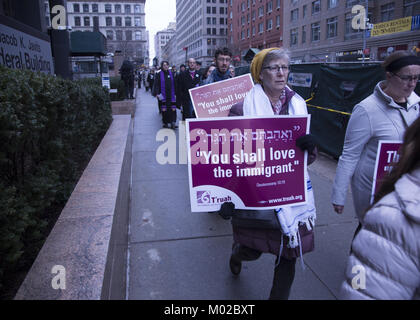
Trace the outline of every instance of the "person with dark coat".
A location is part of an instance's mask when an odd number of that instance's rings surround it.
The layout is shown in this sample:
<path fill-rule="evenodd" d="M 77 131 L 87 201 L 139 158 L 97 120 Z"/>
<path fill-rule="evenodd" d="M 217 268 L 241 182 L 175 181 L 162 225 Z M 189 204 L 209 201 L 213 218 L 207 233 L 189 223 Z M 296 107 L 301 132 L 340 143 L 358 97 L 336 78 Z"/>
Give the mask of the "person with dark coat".
<path fill-rule="evenodd" d="M 149 87 L 151 92 L 152 92 L 153 88 L 153 86 L 155 78 L 155 70 L 153 69 L 152 68 L 148 74 L 147 79 L 147 84 L 146 91 L 148 91 Z"/>
<path fill-rule="evenodd" d="M 178 83 L 179 87 L 177 96 L 178 96 L 179 103 L 182 107 L 183 119 L 184 120 L 188 118 L 195 118 L 194 108 L 193 107 L 189 92 L 189 89 L 199 86 L 201 79 L 200 75 L 196 70 L 196 63 L 194 58 L 190 58 L 188 61 L 189 68 L 180 74 L 178 78 Z"/>
<path fill-rule="evenodd" d="M 224 80 L 231 78 L 232 76 L 229 68 L 231 60 L 232 54 L 227 47 L 221 49 L 217 49 L 215 53 L 215 63 L 216 67 L 213 71 L 202 83 L 204 85 Z"/>
<path fill-rule="evenodd" d="M 173 73 L 169 69 L 169 63 L 166 61 L 162 61 L 161 66 L 161 71 L 156 75 L 153 87 L 152 95 L 158 99 L 159 108 L 162 114 L 163 127 L 168 129 L 169 125 L 172 129 L 176 129 L 176 84 Z"/>
<path fill-rule="evenodd" d="M 119 71 L 121 75 L 121 79 L 124 81 L 125 91 L 125 98 L 128 99 L 134 99 L 133 92 L 134 94 L 134 77 L 135 79 L 134 72 L 134 68 L 132 63 L 128 60 L 124 60 L 122 65 Z"/>
<path fill-rule="evenodd" d="M 270 295 L 270 300 L 279 300 L 288 299 L 295 275 L 295 265 L 298 257 L 302 258 L 303 254 L 314 250 L 314 234 L 313 230 L 316 217 L 316 212 L 312 187 L 307 171 L 305 177 L 308 198 L 307 203 L 288 207 L 280 207 L 276 209 L 258 210 L 237 210 L 232 202 L 226 202 L 222 204 L 219 214 L 226 219 L 231 219 L 234 240 L 229 264 L 231 271 L 235 276 L 240 274 L 243 261 L 250 261 L 258 259 L 264 253 L 271 253 L 277 257 L 274 272 L 273 283 Z M 251 65 L 251 73 L 256 84 L 247 95 L 244 101 L 233 106 L 228 116 L 241 116 L 284 115 L 307 115 L 307 107 L 304 99 L 286 85 L 289 69 L 290 57 L 286 50 L 276 48 L 261 50 L 254 58 Z M 296 145 L 303 151 L 308 151 L 308 164 L 314 161 L 316 156 L 316 145 L 312 135 L 305 135 L 296 140 Z"/>

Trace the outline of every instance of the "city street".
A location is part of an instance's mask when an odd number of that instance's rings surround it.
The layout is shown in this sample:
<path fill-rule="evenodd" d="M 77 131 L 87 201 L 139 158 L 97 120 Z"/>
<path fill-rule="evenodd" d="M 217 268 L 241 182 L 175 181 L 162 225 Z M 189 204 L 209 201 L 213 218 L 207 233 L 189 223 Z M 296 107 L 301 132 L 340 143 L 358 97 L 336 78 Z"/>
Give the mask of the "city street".
<path fill-rule="evenodd" d="M 162 127 L 161 117 L 158 112 L 157 100 L 142 88 L 137 90 L 136 109 L 134 127 L 130 229 L 129 240 L 129 259 L 127 299 L 184 299 L 189 300 L 208 299 L 233 300 L 252 299 L 263 300 L 268 298 L 272 282 L 275 256 L 264 254 L 259 260 L 243 263 L 241 274 L 237 277 L 232 275 L 229 268 L 229 260 L 232 242 L 231 224 L 214 213 L 191 213 L 188 186 L 188 170 L 186 164 L 172 164 L 160 165 L 156 160 L 156 150 L 164 142 L 156 141 L 156 134 Z M 290 298 L 294 300 L 305 299 L 336 299 L 341 283 L 344 278 L 344 270 L 353 234 L 357 225 L 350 193 L 343 215 L 337 215 L 332 209 L 330 199 L 332 184 L 335 172 L 336 161 L 322 154 L 309 170 L 314 190 L 317 210 L 317 218 L 315 230 L 315 251 L 304 256 L 304 271 L 299 258 L 296 265 L 296 275 Z M 182 116 L 178 110 L 178 122 Z"/>

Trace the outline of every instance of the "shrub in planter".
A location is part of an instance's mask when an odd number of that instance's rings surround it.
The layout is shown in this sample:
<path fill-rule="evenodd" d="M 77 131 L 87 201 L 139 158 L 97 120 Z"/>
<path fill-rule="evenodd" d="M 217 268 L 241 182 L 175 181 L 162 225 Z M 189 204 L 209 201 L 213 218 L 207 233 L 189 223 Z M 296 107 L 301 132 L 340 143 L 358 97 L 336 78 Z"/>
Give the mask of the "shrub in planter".
<path fill-rule="evenodd" d="M 80 176 L 108 128 L 112 120 L 109 92 L 97 79 L 85 79 L 77 81 L 70 81 L 42 74 L 19 70 L 12 70 L 0 66 L 0 253 L 0 292 L 10 292 L 12 284 L 8 282 L 18 271 L 27 270 L 32 263 L 75 186 Z"/>

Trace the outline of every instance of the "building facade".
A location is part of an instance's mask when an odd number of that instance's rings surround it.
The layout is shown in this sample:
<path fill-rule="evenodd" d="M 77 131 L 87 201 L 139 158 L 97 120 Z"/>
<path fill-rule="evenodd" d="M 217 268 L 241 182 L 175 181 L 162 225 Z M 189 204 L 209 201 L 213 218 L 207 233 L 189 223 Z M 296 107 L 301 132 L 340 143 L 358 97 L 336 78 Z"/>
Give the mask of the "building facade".
<path fill-rule="evenodd" d="M 158 60 L 159 65 L 162 60 L 168 60 L 168 59 L 167 55 L 164 59 L 164 53 L 163 55 L 164 48 L 169 41 L 175 36 L 176 32 L 176 24 L 174 23 L 170 23 L 167 29 L 157 32 L 154 39 L 155 56 Z"/>
<path fill-rule="evenodd" d="M 403 22 L 399 19 L 420 14 L 420 1 L 413 0 L 289 0 L 284 0 L 284 46 L 289 48 L 292 54 L 292 62 L 325 62 L 348 61 L 360 61 L 364 58 L 372 61 L 383 60 L 388 53 L 397 50 L 409 50 L 419 45 L 420 39 L 419 30 L 411 30 L 411 20 Z M 366 7 L 367 2 L 369 23 L 373 24 L 374 28 L 380 27 L 384 29 L 383 35 L 374 35 L 373 30 L 365 32 L 359 29 L 354 29 L 351 24 L 357 13 L 352 13 L 352 9 L 356 4 Z M 405 23 L 410 26 L 406 31 L 396 32 L 404 29 L 397 29 L 392 26 L 399 23 Z"/>
<path fill-rule="evenodd" d="M 237 1 L 229 0 L 228 7 L 228 38 L 229 46 L 232 50 L 236 59 L 241 59 L 241 64 L 244 64 L 243 57 L 250 48 L 254 48 L 261 49 L 273 47 L 279 47 L 283 46 L 283 1 L 291 1 L 289 0 L 247 0 Z"/>
<path fill-rule="evenodd" d="M 177 55 L 174 63 L 178 66 L 191 57 L 201 62 L 203 67 L 205 67 L 213 62 L 215 52 L 217 48 L 227 46 L 227 19 L 228 15 L 227 10 L 229 0 L 176 0 L 176 11 L 177 31 L 176 36 L 177 50 L 176 48 Z"/>
<path fill-rule="evenodd" d="M 162 60 L 168 61 L 171 66 L 175 64 L 179 69 L 179 65 L 176 65 L 176 61 L 177 53 L 177 47 L 176 36 L 173 36 L 166 44 L 162 49 Z"/>
<path fill-rule="evenodd" d="M 121 52 L 123 56 L 147 65 L 149 60 L 149 54 L 147 37 L 145 23 L 145 0 L 114 0 L 110 1 L 106 0 L 97 0 L 93 1 L 83 0 L 67 0 L 68 23 L 74 31 L 90 31 L 99 30 L 107 39 L 107 49 L 109 53 Z"/>

